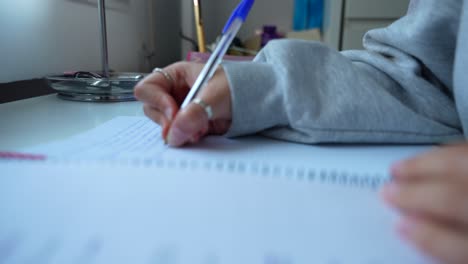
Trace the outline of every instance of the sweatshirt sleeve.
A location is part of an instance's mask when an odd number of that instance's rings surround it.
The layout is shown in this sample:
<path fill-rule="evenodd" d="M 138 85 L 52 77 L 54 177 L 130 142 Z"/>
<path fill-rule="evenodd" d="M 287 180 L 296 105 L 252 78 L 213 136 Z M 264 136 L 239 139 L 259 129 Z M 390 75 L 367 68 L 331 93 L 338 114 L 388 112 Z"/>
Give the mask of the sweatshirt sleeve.
<path fill-rule="evenodd" d="M 223 64 L 229 83 L 232 99 L 232 125 L 226 136 L 238 136 L 255 133 L 261 133 L 267 136 L 285 140 L 306 143 L 435 143 L 462 139 L 462 131 L 451 89 L 450 79 L 439 77 L 450 73 L 453 61 L 449 54 L 438 61 L 424 60 L 430 53 L 449 50 L 445 43 L 438 45 L 432 43 L 425 45 L 421 38 L 400 35 L 405 32 L 411 32 L 411 27 L 418 27 L 428 22 L 409 16 L 387 28 L 368 33 L 365 38 L 366 51 L 350 51 L 341 53 L 315 42 L 295 40 L 283 40 L 271 41 L 252 62 L 229 63 Z M 449 13 L 443 15 L 442 20 L 454 15 Z M 428 27 L 427 37 L 433 33 Z M 404 50 L 409 44 L 412 50 Z M 396 39 L 397 43 L 391 43 L 391 39 Z M 429 8 L 420 12 L 430 12 Z"/>

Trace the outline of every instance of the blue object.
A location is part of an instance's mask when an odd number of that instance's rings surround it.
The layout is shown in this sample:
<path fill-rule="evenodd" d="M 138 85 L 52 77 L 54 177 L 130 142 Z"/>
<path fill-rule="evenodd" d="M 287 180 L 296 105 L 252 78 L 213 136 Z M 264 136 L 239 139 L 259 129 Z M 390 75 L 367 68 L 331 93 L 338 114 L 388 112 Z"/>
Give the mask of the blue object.
<path fill-rule="evenodd" d="M 220 41 L 217 44 L 215 49 L 209 58 L 188 94 L 181 105 L 181 109 L 187 107 L 190 102 L 194 99 L 200 89 L 205 86 L 208 81 L 210 80 L 221 63 L 223 58 L 241 26 L 245 20 L 255 0 L 243 0 L 237 7 L 233 12 L 231 16 L 227 22 L 223 30 Z"/>
<path fill-rule="evenodd" d="M 323 22 L 323 18 L 324 0 L 295 0 L 294 13 L 293 29 L 297 31 L 310 29 L 317 28 L 322 28 Z"/>
<path fill-rule="evenodd" d="M 222 32 L 222 34 L 226 34 L 225 33 L 231 25 L 234 20 L 238 18 L 242 20 L 242 22 L 244 22 L 248 15 L 254 3 L 254 0 L 243 0 L 237 7 L 233 12 L 227 22 Z"/>

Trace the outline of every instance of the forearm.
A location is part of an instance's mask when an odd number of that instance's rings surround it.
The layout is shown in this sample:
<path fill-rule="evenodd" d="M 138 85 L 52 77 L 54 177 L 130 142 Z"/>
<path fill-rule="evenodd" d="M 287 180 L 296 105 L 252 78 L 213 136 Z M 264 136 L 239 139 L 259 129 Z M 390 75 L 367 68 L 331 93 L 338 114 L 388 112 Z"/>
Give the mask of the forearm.
<path fill-rule="evenodd" d="M 394 65 L 382 65 L 390 70 L 384 73 L 375 64 L 393 63 L 375 54 L 368 54 L 375 57 L 373 65 L 367 62 L 362 55 L 351 54 L 347 57 L 320 44 L 302 41 L 275 41 L 266 47 L 253 63 L 229 64 L 224 65 L 231 88 L 233 117 L 232 126 L 227 135 L 234 136 L 260 132 L 273 137 L 306 143 L 331 142 L 381 142 L 398 143 L 409 142 L 430 143 L 450 141 L 461 137 L 461 131 L 453 101 L 430 82 L 418 77 L 416 72 Z"/>

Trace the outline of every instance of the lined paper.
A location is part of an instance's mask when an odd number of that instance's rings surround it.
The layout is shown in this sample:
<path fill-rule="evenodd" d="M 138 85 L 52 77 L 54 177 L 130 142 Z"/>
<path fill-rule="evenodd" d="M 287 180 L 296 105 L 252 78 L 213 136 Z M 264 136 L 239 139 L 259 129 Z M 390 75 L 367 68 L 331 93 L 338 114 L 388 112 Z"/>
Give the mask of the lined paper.
<path fill-rule="evenodd" d="M 304 263 L 331 264 L 362 264 L 425 263 L 429 261 L 397 237 L 394 227 L 400 216 L 383 205 L 378 195 L 379 188 L 389 180 L 388 169 L 393 162 L 425 151 L 427 147 L 395 146 L 314 146 L 288 143 L 256 136 L 234 139 L 219 137 L 208 137 L 199 144 L 180 149 L 169 148 L 162 143 L 160 127 L 144 117 L 118 117 L 94 129 L 68 139 L 21 150 L 46 156 L 45 160 L 30 161 L 9 159 L 0 160 L 0 263 L 158 263 L 167 264 L 190 263 L 214 264 L 233 263 L 287 264 Z"/>

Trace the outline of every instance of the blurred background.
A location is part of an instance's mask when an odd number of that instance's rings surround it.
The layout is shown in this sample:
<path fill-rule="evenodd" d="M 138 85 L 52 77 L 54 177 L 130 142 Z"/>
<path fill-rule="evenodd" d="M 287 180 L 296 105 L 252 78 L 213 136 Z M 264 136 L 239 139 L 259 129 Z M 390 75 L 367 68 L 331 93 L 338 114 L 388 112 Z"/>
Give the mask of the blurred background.
<path fill-rule="evenodd" d="M 15 94 L 33 92 L 36 88 L 24 85 L 24 81 L 43 77 L 48 74 L 74 70 L 97 70 L 101 69 L 100 49 L 99 20 L 96 0 L 23 0 L 19 1 L 0 1 L 0 52 L 2 63 L 0 74 L 0 92 L 16 84 Z M 246 49 L 255 51 L 260 48 L 264 26 L 271 26 L 277 31 L 266 36 L 270 38 L 286 37 L 312 39 L 322 41 L 327 45 L 338 50 L 349 49 L 361 49 L 362 36 L 368 29 L 386 26 L 405 14 L 409 0 L 316 0 L 312 1 L 292 0 L 257 0 L 248 19 L 239 33 L 239 41 Z M 196 35 L 192 0 L 106 0 L 109 59 L 111 69 L 116 71 L 149 72 L 155 67 L 162 67 L 176 61 L 186 59 L 188 52 L 196 50 Z M 207 43 L 214 43 L 231 12 L 240 0 L 202 0 L 202 12 Z M 317 29 L 298 23 L 299 11 L 306 2 L 323 5 L 314 8 L 320 11 L 323 19 Z M 0 96 L 6 100 L 6 95 Z"/>

